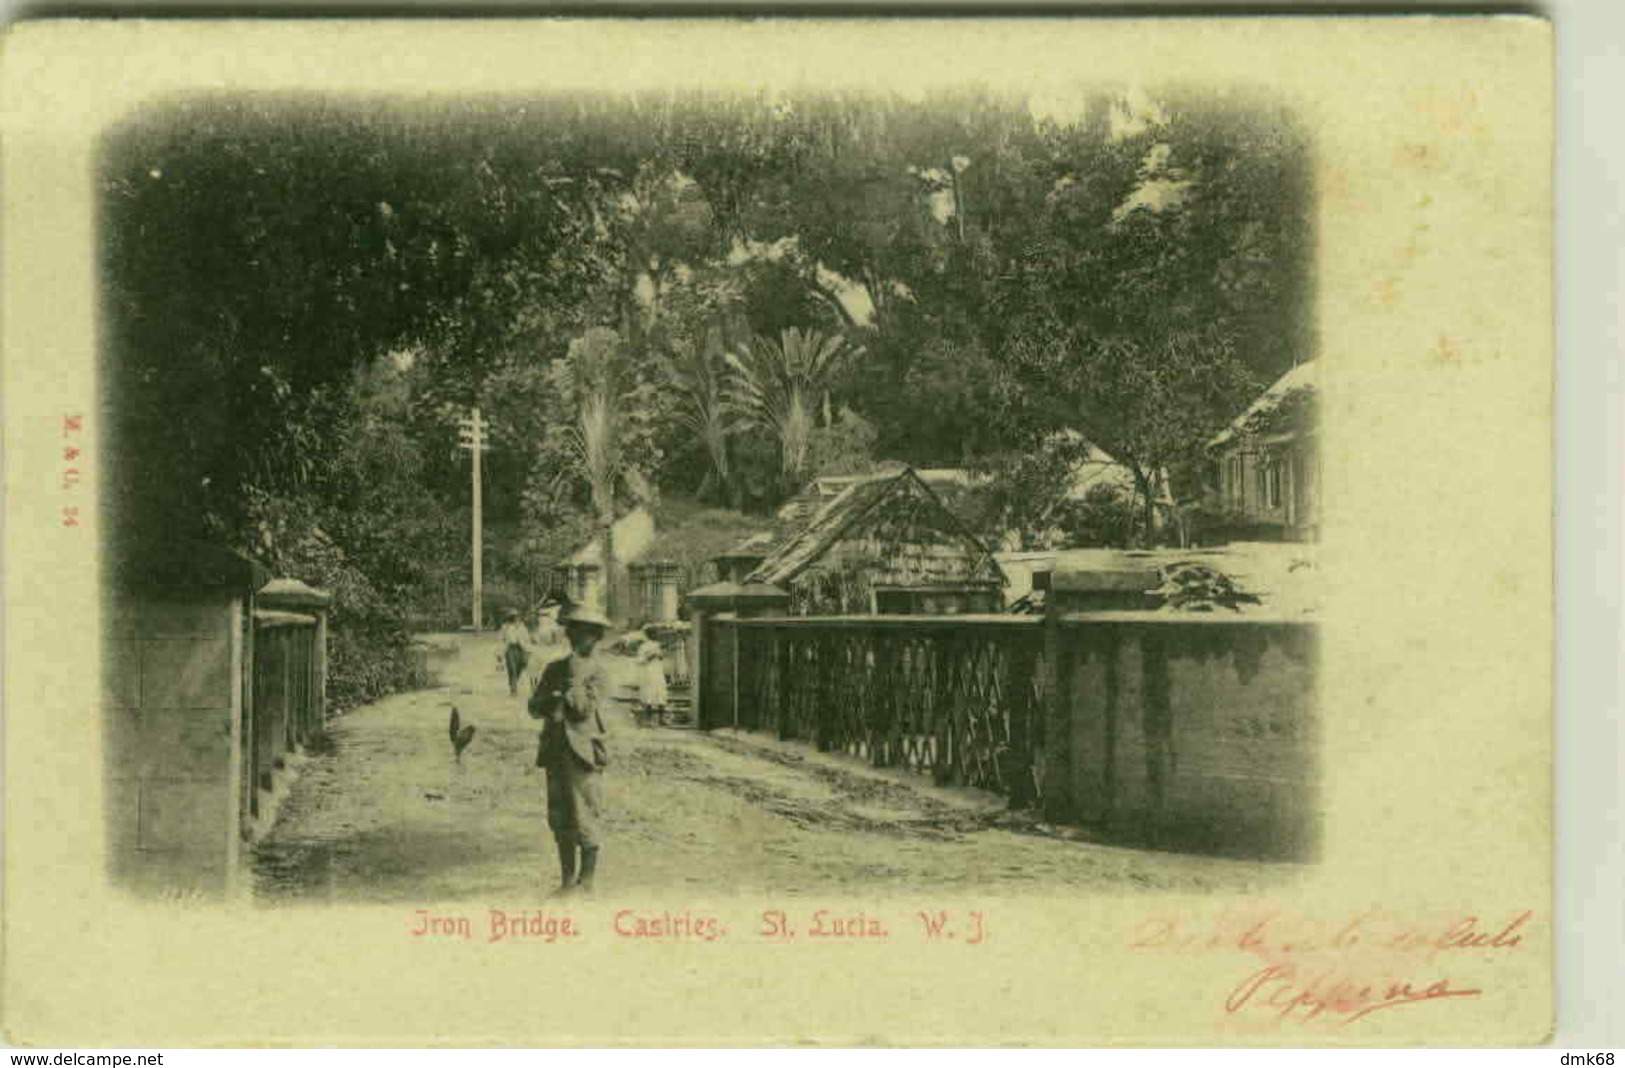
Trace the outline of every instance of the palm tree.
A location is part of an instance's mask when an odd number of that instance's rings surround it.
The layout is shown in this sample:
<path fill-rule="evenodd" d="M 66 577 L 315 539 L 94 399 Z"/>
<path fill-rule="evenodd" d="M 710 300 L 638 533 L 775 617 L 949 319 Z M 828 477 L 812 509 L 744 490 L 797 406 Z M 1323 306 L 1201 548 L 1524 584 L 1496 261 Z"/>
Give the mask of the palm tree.
<path fill-rule="evenodd" d="M 564 368 L 565 392 L 574 399 L 578 423 L 567 432 L 572 469 L 568 471 L 587 482 L 599 532 L 603 570 L 604 612 L 613 618 L 615 492 L 618 483 L 628 475 L 623 444 L 624 403 L 627 369 L 621 338 L 612 328 L 594 327 L 571 343 Z"/>
<path fill-rule="evenodd" d="M 848 348 L 846 340 L 838 335 L 824 335 L 816 330 L 788 328 L 777 342 L 757 336 L 743 352 L 725 354 L 732 377 L 726 394 L 729 404 L 750 422 L 771 432 L 779 442 L 782 474 L 788 491 L 799 489 L 805 479 L 808 454 L 817 411 L 821 406 L 828 423 L 828 390 L 830 380 L 841 361 L 862 352 L 861 348 Z"/>
<path fill-rule="evenodd" d="M 731 506 L 736 509 L 740 508 L 739 489 L 732 474 L 728 449 L 728 438 L 734 427 L 727 395 L 726 368 L 717 357 L 721 352 L 721 344 L 716 332 L 711 330 L 700 344 L 684 337 L 673 340 L 671 353 L 664 360 L 666 376 L 678 396 L 677 416 L 681 423 L 703 443 L 711 460 L 712 472 Z"/>

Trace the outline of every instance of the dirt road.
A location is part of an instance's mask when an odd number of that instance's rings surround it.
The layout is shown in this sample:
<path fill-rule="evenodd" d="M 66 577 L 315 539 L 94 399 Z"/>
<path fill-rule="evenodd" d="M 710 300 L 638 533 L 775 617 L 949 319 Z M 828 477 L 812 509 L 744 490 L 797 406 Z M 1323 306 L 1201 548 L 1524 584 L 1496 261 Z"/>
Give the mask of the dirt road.
<path fill-rule="evenodd" d="M 1280 866 L 1116 848 L 1067 840 L 1008 813 L 1000 799 L 973 791 L 941 790 L 908 773 L 878 772 L 855 762 L 757 736 L 635 726 L 629 711 L 616 710 L 610 726 L 614 762 L 606 777 L 608 815 L 599 882 L 601 896 L 643 896 L 682 888 L 705 894 L 900 894 L 924 888 L 1012 893 L 1139 889 L 1243 889 L 1279 880 Z M 551 889 L 557 873 L 544 819 L 543 774 L 533 766 L 537 730 L 518 698 L 508 697 L 493 636 L 448 638 L 453 652 L 435 689 L 394 696 L 333 721 L 330 750 L 306 758 L 271 834 L 255 848 L 255 893 L 267 903 L 496 900 Z M 446 724 L 453 705 L 478 734 L 460 762 L 454 760 Z"/>

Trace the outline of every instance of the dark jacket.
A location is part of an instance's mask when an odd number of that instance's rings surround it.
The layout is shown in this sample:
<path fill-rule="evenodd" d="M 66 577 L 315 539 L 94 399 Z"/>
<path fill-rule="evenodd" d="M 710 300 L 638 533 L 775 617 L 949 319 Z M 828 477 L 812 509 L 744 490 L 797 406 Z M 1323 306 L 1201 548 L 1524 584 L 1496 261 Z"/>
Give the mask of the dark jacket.
<path fill-rule="evenodd" d="M 580 662 L 572 655 L 549 662 L 541 672 L 527 706 L 530 717 L 545 720 L 537 763 L 542 766 L 571 753 L 588 767 L 603 767 L 607 762 L 607 752 L 604 748 L 603 702 L 608 698 L 608 680 L 602 665 L 594 656 Z"/>

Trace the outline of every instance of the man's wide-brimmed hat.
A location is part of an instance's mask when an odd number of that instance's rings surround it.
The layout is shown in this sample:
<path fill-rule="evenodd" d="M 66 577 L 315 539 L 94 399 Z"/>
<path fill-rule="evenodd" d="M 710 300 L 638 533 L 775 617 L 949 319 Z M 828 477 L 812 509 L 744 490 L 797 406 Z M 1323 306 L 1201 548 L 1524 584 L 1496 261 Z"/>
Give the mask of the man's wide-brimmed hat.
<path fill-rule="evenodd" d="M 604 631 L 611 629 L 611 623 L 601 610 L 589 605 L 576 605 L 563 614 L 560 622 L 566 626 L 592 626 Z"/>

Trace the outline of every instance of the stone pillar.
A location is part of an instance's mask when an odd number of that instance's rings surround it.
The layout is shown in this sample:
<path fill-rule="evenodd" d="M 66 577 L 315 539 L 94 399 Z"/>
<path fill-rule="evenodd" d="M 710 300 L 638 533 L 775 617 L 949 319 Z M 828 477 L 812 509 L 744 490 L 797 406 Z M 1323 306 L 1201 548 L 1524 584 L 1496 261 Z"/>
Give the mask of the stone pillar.
<path fill-rule="evenodd" d="M 676 563 L 662 562 L 655 567 L 655 597 L 650 609 L 651 618 L 661 621 L 669 621 L 677 619 L 679 614 L 679 584 L 682 571 Z"/>
<path fill-rule="evenodd" d="M 601 607 L 604 603 L 603 570 L 599 564 L 583 563 L 576 566 L 578 593 L 574 599 L 579 603 Z"/>
<path fill-rule="evenodd" d="M 329 639 L 328 624 L 329 609 L 324 608 L 316 613 L 318 621 L 316 633 L 315 658 L 315 669 L 317 681 L 316 700 L 317 725 L 324 725 L 328 714 L 328 643 Z"/>
<path fill-rule="evenodd" d="M 760 584 L 743 587 L 731 582 L 719 582 L 689 592 L 684 601 L 694 625 L 694 674 L 692 688 L 695 704 L 696 722 L 704 729 L 736 725 L 738 721 L 734 684 L 737 671 L 738 627 L 727 627 L 730 637 L 726 642 L 718 642 L 718 624 L 733 618 L 755 618 L 786 615 L 789 598 L 787 593 L 775 586 Z"/>
<path fill-rule="evenodd" d="M 711 729 L 732 722 L 731 710 L 726 711 L 720 706 L 721 698 L 717 680 L 714 676 L 716 670 L 715 631 L 713 621 L 719 613 L 732 611 L 739 585 L 729 582 L 719 582 L 690 591 L 685 601 L 693 626 L 693 658 L 692 687 L 695 721 L 702 729 Z"/>
<path fill-rule="evenodd" d="M 755 583 L 739 587 L 733 598 L 733 605 L 740 618 L 766 618 L 787 616 L 790 598 L 788 592 L 776 586 L 763 583 Z"/>
<path fill-rule="evenodd" d="M 736 626 L 729 628 L 730 639 L 727 643 L 727 658 L 732 672 L 728 682 L 728 704 L 733 724 L 762 729 L 781 726 L 762 722 L 763 708 L 741 709 L 740 680 L 745 658 L 754 654 L 742 642 L 742 628 Z M 738 619 L 749 619 L 783 617 L 788 614 L 789 594 L 777 586 L 757 583 L 740 586 L 734 598 L 735 614 Z M 788 686 L 791 680 L 788 671 L 781 671 L 780 686 Z M 778 702 L 781 709 L 788 706 L 782 693 Z"/>
<path fill-rule="evenodd" d="M 711 725 L 705 717 L 708 705 L 705 695 L 709 680 L 708 673 L 710 669 L 705 655 L 709 650 L 707 643 L 707 629 L 710 624 L 710 613 L 702 608 L 694 608 L 690 615 L 691 630 L 685 645 L 685 652 L 689 659 L 691 713 L 697 726 L 707 730 Z"/>
<path fill-rule="evenodd" d="M 1074 703 L 1072 693 L 1077 671 L 1077 644 L 1083 635 L 1079 627 L 1063 627 L 1058 599 L 1051 593 L 1046 602 L 1043 618 L 1043 660 L 1046 676 L 1040 696 L 1043 706 L 1038 714 L 1045 716 L 1045 752 L 1042 763 L 1043 779 L 1037 787 L 1042 795 L 1045 818 L 1058 823 L 1070 823 L 1077 815 L 1077 749 L 1072 736 Z"/>
<path fill-rule="evenodd" d="M 626 568 L 627 584 L 630 596 L 622 607 L 627 619 L 631 622 L 646 621 L 653 618 L 651 614 L 652 599 L 650 595 L 651 575 L 651 566 L 645 562 L 629 563 Z"/>
<path fill-rule="evenodd" d="M 297 725 L 297 732 L 300 743 L 306 741 L 311 733 L 324 725 L 327 711 L 328 619 L 332 596 L 293 578 L 279 578 L 265 584 L 257 593 L 256 604 L 259 609 L 301 613 L 314 617 L 315 623 L 311 636 L 306 678 L 303 682 L 308 698 Z"/>

